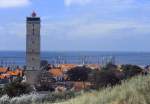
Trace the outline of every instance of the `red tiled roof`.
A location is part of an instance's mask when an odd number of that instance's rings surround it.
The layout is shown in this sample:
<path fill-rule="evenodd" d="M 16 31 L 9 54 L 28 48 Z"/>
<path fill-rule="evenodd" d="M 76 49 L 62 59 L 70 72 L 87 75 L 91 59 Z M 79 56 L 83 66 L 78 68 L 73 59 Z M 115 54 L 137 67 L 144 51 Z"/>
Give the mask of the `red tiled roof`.
<path fill-rule="evenodd" d="M 52 69 L 48 71 L 51 73 L 49 74 L 51 74 L 55 77 L 62 76 L 63 74 L 63 72 L 59 69 Z"/>
<path fill-rule="evenodd" d="M 0 67 L 0 72 L 3 73 L 1 72 L 5 73 L 7 70 L 7 68 L 4 68 Z"/>

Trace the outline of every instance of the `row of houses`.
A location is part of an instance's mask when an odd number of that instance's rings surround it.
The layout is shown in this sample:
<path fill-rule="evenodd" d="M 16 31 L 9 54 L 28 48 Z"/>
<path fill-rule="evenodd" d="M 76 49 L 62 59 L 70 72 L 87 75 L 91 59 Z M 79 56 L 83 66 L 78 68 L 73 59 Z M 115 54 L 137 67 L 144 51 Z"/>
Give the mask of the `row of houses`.
<path fill-rule="evenodd" d="M 13 70 L 8 67 L 9 68 L 4 67 L 0 67 L 0 79 L 4 79 L 7 78 L 21 76 L 19 77 L 23 76 L 23 70 L 19 68 L 17 68 Z"/>
<path fill-rule="evenodd" d="M 49 65 L 48 70 L 49 74 L 56 78 L 60 78 L 58 77 L 64 76 L 62 75 L 71 69 L 74 68 L 78 66 L 82 66 L 83 65 L 73 64 L 60 64 L 56 66 Z M 19 76 L 22 77 L 25 75 L 23 74 L 24 70 L 23 72 L 24 69 L 18 67 L 14 69 L 12 69 L 9 67 L 0 67 L 0 79 L 7 79 L 11 77 L 15 77 Z M 86 66 L 89 67 L 92 69 L 100 69 L 100 65 L 96 64 L 90 64 Z"/>
<path fill-rule="evenodd" d="M 9 83 L 18 77 L 22 77 L 23 79 L 24 73 L 23 75 L 23 70 L 22 69 L 18 67 L 14 69 L 10 69 L 9 67 L 0 67 L 0 87 L 2 87 L 6 84 Z"/>
<path fill-rule="evenodd" d="M 54 77 L 59 80 L 60 78 L 61 80 L 63 76 L 64 79 L 64 74 L 68 72 L 70 70 L 76 67 L 82 66 L 84 65 L 72 64 L 61 64 L 55 67 L 51 67 L 51 69 L 49 69 L 49 73 Z M 96 69 L 101 69 L 101 66 L 98 64 L 89 64 L 85 66 L 88 67 L 93 70 Z"/>
<path fill-rule="evenodd" d="M 49 85 L 51 87 L 56 88 L 62 85 L 63 86 L 72 86 L 73 84 L 75 88 L 79 89 L 85 87 L 85 84 L 84 84 L 81 82 L 70 82 L 68 81 L 67 83 L 65 79 L 67 79 L 66 73 L 70 70 L 76 67 L 81 67 L 84 65 L 72 64 L 60 64 L 58 65 L 48 65 L 47 69 L 42 71 L 41 70 L 41 74 L 39 78 L 40 82 L 39 80 L 40 83 Z M 19 76 L 20 78 L 21 76 L 24 80 L 22 81 L 25 81 L 26 78 L 24 74 L 24 69 L 18 67 L 14 69 L 12 69 L 8 67 L 0 67 L 0 85 L 4 86 L 3 85 L 10 82 Z M 97 69 L 101 69 L 101 66 L 98 64 L 89 64 L 85 66 L 88 67 L 92 70 Z M 89 83 L 86 84 L 87 85 L 89 85 Z M 70 88 L 72 87 L 68 87 Z"/>
<path fill-rule="evenodd" d="M 52 88 L 56 88 L 57 90 L 57 87 L 60 88 L 58 87 L 62 88 L 62 87 L 70 89 L 71 88 L 73 88 L 73 90 L 78 91 L 81 89 L 82 89 L 86 86 L 88 86 L 91 84 L 87 82 L 85 83 L 78 81 L 80 82 L 76 82 L 67 80 L 68 77 L 66 73 L 70 70 L 76 67 L 80 67 L 84 66 L 90 68 L 92 70 L 99 69 L 99 70 L 101 69 L 101 65 L 97 64 L 89 64 L 85 65 L 71 64 L 60 64 L 58 65 L 48 65 L 48 67 L 46 67 L 46 70 L 43 70 L 40 78 L 40 83 L 45 84 L 43 85 L 47 84 L 46 85 L 51 87 Z"/>

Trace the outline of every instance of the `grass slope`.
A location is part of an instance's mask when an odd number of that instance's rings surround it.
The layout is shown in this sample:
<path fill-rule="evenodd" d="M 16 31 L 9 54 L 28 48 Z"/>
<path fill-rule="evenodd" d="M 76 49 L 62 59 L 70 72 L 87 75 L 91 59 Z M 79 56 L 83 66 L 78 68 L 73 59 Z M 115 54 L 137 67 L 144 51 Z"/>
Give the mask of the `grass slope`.
<path fill-rule="evenodd" d="M 124 82 L 120 85 L 116 86 L 113 88 L 108 88 L 98 92 L 88 93 L 82 95 L 74 99 L 72 99 L 68 101 L 63 103 L 58 103 L 61 104 L 150 104 L 150 75 L 148 76 L 139 76 L 131 79 Z"/>

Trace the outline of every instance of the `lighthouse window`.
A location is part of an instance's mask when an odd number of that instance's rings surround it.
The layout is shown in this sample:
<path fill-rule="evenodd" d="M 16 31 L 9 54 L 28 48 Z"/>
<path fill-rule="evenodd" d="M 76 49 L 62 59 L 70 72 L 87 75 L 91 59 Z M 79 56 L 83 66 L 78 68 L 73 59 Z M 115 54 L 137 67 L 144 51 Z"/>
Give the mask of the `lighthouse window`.
<path fill-rule="evenodd" d="M 32 29 L 33 33 L 33 36 L 35 34 L 34 30 L 35 32 L 34 27 L 34 23 L 33 26 L 33 31 Z"/>

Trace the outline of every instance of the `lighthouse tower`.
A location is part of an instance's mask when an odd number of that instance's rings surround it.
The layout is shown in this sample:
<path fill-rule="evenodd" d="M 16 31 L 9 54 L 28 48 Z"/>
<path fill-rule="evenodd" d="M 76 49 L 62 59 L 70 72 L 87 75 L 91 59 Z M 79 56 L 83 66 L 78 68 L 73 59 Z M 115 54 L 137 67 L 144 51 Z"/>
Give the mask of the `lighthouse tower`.
<path fill-rule="evenodd" d="M 37 17 L 36 13 L 34 12 L 33 12 L 30 17 L 27 17 L 26 24 L 26 67 L 27 65 L 26 70 L 26 72 L 27 82 L 31 84 L 35 84 L 37 83 L 37 79 L 40 69 L 40 32 L 41 24 L 40 26 L 41 22 L 40 17 Z"/>

